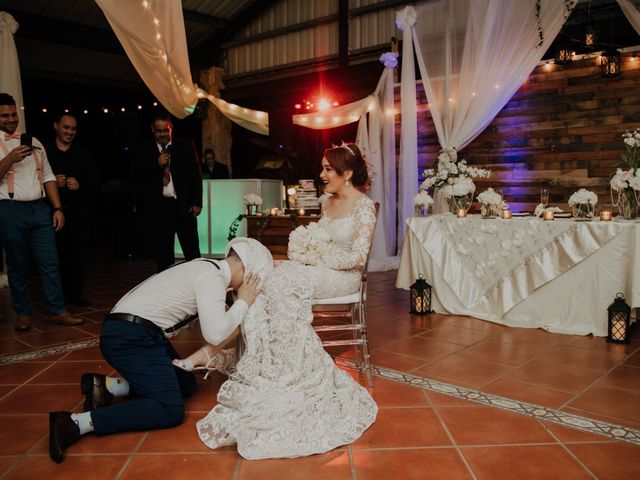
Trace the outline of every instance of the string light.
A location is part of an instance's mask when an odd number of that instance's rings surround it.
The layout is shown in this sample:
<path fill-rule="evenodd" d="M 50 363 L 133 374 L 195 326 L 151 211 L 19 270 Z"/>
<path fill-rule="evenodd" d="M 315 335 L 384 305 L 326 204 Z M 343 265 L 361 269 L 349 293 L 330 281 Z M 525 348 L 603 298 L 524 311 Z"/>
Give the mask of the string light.
<path fill-rule="evenodd" d="M 108 108 L 103 108 L 103 113 L 108 114 L 106 113 L 110 113 L 109 112 Z"/>
<path fill-rule="evenodd" d="M 43 108 L 42 111 L 43 113 L 47 113 L 47 108 Z"/>
<path fill-rule="evenodd" d="M 86 110 L 83 110 L 84 115 L 85 114 L 88 114 L 88 110 L 84 109 Z"/>
<path fill-rule="evenodd" d="M 142 110 L 142 105 L 138 105 L 137 108 L 138 110 Z"/>

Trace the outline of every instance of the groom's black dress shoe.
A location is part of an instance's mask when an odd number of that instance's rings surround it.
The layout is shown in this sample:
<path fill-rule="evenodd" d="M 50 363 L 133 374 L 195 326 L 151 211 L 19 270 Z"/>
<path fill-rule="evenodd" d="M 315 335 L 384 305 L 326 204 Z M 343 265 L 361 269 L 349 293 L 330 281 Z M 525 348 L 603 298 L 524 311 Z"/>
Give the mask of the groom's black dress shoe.
<path fill-rule="evenodd" d="M 80 437 L 80 431 L 78 425 L 72 420 L 70 412 L 49 412 L 49 450 L 50 458 L 58 464 L 62 462 L 64 458 L 64 450 L 77 441 Z"/>
<path fill-rule="evenodd" d="M 105 406 L 110 405 L 113 400 L 113 395 L 107 390 L 106 383 L 106 377 L 102 374 L 83 374 L 81 378 L 81 393 L 85 396 L 84 411 L 90 411 Z"/>

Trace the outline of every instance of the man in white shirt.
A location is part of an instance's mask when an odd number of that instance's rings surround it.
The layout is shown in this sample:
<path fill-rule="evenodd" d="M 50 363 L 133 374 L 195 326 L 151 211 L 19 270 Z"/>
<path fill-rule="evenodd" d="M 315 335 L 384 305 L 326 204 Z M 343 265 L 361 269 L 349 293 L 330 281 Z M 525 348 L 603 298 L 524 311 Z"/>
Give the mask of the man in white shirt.
<path fill-rule="evenodd" d="M 32 138 L 32 146 L 21 145 L 21 137 L 17 131 L 19 120 L 14 99 L 6 93 L 0 93 L 0 243 L 5 248 L 8 270 L 8 276 L 13 307 L 17 317 L 15 329 L 19 331 L 30 330 L 32 309 L 28 294 L 28 261 L 31 254 L 40 271 L 45 299 L 51 316 L 50 321 L 65 325 L 80 325 L 84 321 L 71 315 L 64 309 L 64 299 L 61 286 L 54 231 L 60 230 L 64 225 L 64 217 L 54 175 L 48 162 L 44 146 L 36 139 Z M 53 207 L 53 212 L 44 200 L 45 194 Z"/>
<path fill-rule="evenodd" d="M 228 243 L 226 260 L 197 259 L 176 265 L 153 276 L 126 294 L 105 318 L 100 343 L 103 356 L 124 378 L 113 378 L 98 374 L 84 374 L 81 380 L 81 390 L 85 395 L 84 413 L 50 412 L 50 456 L 57 463 L 62 462 L 64 450 L 86 433 L 93 432 L 99 436 L 127 430 L 146 430 L 178 426 L 185 416 L 183 399 L 195 393 L 196 381 L 192 374 L 174 366 L 171 361 L 180 356 L 167 340 L 198 315 L 204 340 L 221 348 L 238 334 L 240 325 L 259 292 L 260 275 L 272 269 L 273 260 L 268 250 L 254 239 L 237 238 Z M 225 312 L 226 293 L 229 287 L 237 291 L 237 301 Z M 114 396 L 124 396 L 130 393 L 133 397 L 130 401 L 110 404 Z"/>

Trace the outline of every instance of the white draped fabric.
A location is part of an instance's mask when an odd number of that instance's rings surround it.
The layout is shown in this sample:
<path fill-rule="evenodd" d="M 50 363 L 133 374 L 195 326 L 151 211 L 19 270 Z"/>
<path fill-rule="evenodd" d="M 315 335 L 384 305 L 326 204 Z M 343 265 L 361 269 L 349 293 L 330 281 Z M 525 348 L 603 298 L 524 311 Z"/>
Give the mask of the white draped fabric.
<path fill-rule="evenodd" d="M 403 251 L 396 286 L 407 289 L 420 273 L 435 286 L 431 305 L 437 312 L 471 316 L 511 326 L 546 329 L 557 333 L 606 335 L 606 309 L 618 292 L 623 292 L 628 303 L 634 307 L 640 306 L 640 259 L 628 253 L 640 249 L 640 226 L 630 222 L 577 222 L 570 220 L 543 221 L 539 219 L 483 220 L 477 215 L 461 220 L 449 214 L 426 217 L 414 217 L 408 220 L 407 239 Z"/>
<path fill-rule="evenodd" d="M 531 1 L 505 2 L 501 0 L 441 0 L 416 7 L 417 18 L 413 31 L 414 44 L 423 83 L 439 141 L 443 149 L 462 149 L 484 130 L 519 88 L 540 60 L 558 33 L 568 14 L 564 2 L 553 0 L 541 0 L 540 22 L 544 33 L 544 42 L 539 47 L 535 2 Z"/>
<path fill-rule="evenodd" d="M 12 95 L 15 100 L 20 122 L 18 129 L 19 133 L 26 131 L 26 127 L 23 106 L 23 99 L 19 63 L 17 51 L 13 36 L 20 26 L 9 13 L 2 11 L 0 14 L 0 57 L 2 60 L 2 64 L 0 68 L 0 91 Z"/>
<path fill-rule="evenodd" d="M 269 135 L 269 121 L 267 112 L 249 109 L 235 104 L 229 103 L 219 98 L 207 93 L 198 87 L 197 92 L 198 98 L 206 98 L 211 102 L 228 118 L 235 123 L 249 130 L 259 134 L 265 135 Z"/>
<path fill-rule="evenodd" d="M 416 13 L 413 7 L 406 7 L 396 14 L 396 24 L 403 32 L 403 40 L 401 82 L 401 134 L 400 157 L 398 172 L 399 177 L 398 200 L 398 250 L 401 250 L 404 239 L 405 219 L 414 214 L 413 198 L 418 187 L 418 161 L 416 87 L 414 57 L 412 43 L 412 33 L 416 19 Z"/>
<path fill-rule="evenodd" d="M 381 208 L 371 248 L 369 267 L 369 271 L 383 271 L 397 268 L 399 259 L 396 255 L 396 203 L 395 130 L 393 80 L 393 69 L 397 62 L 391 61 L 396 58 L 391 54 L 384 54 L 381 59 L 387 67 L 383 72 L 374 93 L 360 100 L 325 111 L 293 115 L 292 119 L 294 124 L 313 129 L 326 129 L 345 125 L 359 121 L 356 142 L 371 165 L 373 180 L 369 195 L 375 201 L 380 202 Z"/>
<path fill-rule="evenodd" d="M 617 0 L 620 7 L 629 22 L 633 27 L 638 34 L 640 34 L 640 6 L 638 3 L 631 0 Z"/>
<path fill-rule="evenodd" d="M 136 1 L 96 0 L 106 17 L 132 63 L 147 86 L 168 111 L 178 118 L 184 118 L 194 111 L 197 101 L 196 90 L 192 80 L 189 63 L 182 7 L 182 2 L 178 0 L 155 1 L 151 0 Z"/>

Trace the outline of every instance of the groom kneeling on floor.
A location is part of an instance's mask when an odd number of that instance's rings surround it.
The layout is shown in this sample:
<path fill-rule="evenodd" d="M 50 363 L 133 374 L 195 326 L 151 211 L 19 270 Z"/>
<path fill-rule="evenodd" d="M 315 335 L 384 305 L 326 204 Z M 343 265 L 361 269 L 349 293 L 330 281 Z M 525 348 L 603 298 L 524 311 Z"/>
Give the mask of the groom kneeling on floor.
<path fill-rule="evenodd" d="M 180 357 L 167 339 L 198 316 L 204 340 L 221 348 L 239 332 L 239 327 L 248 309 L 259 293 L 259 277 L 254 273 L 273 263 L 271 253 L 255 239 L 238 238 L 231 241 L 227 247 L 225 260 L 218 261 L 201 258 L 176 265 L 148 279 L 127 293 L 105 318 L 100 339 L 101 352 L 109 364 L 121 374 L 123 378 L 114 378 L 99 374 L 84 374 L 81 379 L 81 391 L 85 396 L 84 413 L 51 412 L 49 419 L 49 451 L 51 459 L 60 464 L 64 459 L 64 450 L 89 431 L 101 435 L 132 430 L 145 430 L 174 427 L 182 423 L 185 411 L 183 399 L 194 394 L 197 385 L 193 374 L 175 367 L 171 361 Z M 237 299 L 231 308 L 225 312 L 226 291 L 230 287 L 237 291 Z M 112 404 L 113 398 L 129 395 L 132 400 Z"/>

